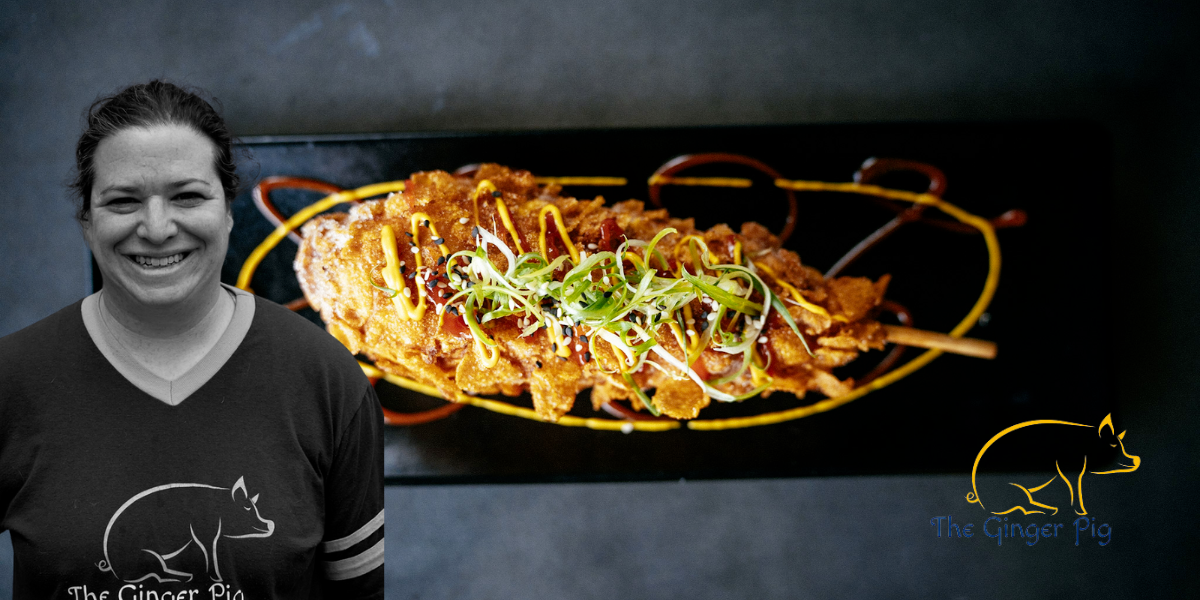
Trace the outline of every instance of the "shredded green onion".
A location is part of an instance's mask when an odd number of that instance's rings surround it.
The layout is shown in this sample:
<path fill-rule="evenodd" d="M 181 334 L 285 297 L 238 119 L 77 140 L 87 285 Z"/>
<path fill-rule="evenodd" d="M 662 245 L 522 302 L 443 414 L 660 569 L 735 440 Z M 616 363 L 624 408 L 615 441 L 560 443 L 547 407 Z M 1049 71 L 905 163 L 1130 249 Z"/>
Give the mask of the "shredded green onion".
<path fill-rule="evenodd" d="M 597 340 L 602 339 L 616 350 L 621 365 L 612 372 L 597 360 L 598 369 L 611 375 L 619 373 L 652 415 L 661 412 L 635 382 L 632 375 L 648 365 L 674 377 L 694 380 L 710 397 L 722 401 L 737 401 L 757 395 L 768 388 L 764 383 L 748 393 L 733 394 L 717 389 L 741 378 L 748 368 L 766 369 L 753 356 L 754 347 L 772 309 L 777 310 L 808 350 L 808 345 L 785 306 L 758 275 L 752 264 L 713 264 L 705 242 L 691 237 L 686 244 L 695 274 L 681 268 L 681 277 L 671 276 L 668 259 L 656 246 L 676 229 L 664 228 L 648 242 L 627 239 L 614 250 L 589 253 L 576 265 L 567 254 L 548 262 L 536 251 L 517 255 L 501 238 L 479 226 L 472 232 L 478 247 L 452 254 L 445 263 L 449 290 L 454 292 L 445 304 L 457 306 L 473 337 L 484 346 L 495 347 L 497 342 L 484 331 L 484 324 L 506 317 L 518 317 L 523 338 L 544 327 L 572 330 L 578 326 L 588 337 L 588 351 L 595 355 Z M 707 348 L 724 353 L 742 355 L 741 365 L 735 372 L 706 382 L 691 367 Z M 676 324 L 681 331 L 696 330 L 700 343 L 689 349 L 685 335 L 684 356 L 676 358 L 659 345 L 653 333 L 664 324 Z M 706 327 L 686 325 L 681 310 L 697 300 L 715 305 Z M 491 261 L 488 250 L 493 247 L 505 258 L 504 269 Z M 372 286 L 393 298 L 400 292 L 371 282 Z"/>

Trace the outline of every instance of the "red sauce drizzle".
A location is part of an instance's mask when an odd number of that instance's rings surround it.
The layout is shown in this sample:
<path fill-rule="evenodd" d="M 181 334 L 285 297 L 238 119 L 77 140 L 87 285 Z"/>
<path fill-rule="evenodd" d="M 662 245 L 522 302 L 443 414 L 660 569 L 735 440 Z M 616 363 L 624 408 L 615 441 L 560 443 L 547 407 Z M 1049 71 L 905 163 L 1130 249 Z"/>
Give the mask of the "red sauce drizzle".
<path fill-rule="evenodd" d="M 615 251 L 621 242 L 621 239 L 624 235 L 624 231 L 618 224 L 615 218 L 610 217 L 602 221 L 600 225 L 600 239 L 598 243 L 599 248 L 604 251 Z"/>

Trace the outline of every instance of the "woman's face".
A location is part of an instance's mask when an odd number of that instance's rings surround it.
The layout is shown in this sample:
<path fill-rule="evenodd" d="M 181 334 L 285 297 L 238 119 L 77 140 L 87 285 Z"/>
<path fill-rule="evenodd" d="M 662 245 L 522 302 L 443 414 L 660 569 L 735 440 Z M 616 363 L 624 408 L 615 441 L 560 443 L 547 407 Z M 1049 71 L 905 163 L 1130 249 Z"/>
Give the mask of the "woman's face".
<path fill-rule="evenodd" d="M 178 125 L 127 128 L 99 142 L 94 155 L 94 180 L 89 217 L 83 223 L 84 236 L 103 275 L 105 291 L 115 293 L 117 301 L 158 308 L 183 307 L 215 296 L 233 222 L 214 163 L 214 146 L 210 140 L 190 128 Z"/>

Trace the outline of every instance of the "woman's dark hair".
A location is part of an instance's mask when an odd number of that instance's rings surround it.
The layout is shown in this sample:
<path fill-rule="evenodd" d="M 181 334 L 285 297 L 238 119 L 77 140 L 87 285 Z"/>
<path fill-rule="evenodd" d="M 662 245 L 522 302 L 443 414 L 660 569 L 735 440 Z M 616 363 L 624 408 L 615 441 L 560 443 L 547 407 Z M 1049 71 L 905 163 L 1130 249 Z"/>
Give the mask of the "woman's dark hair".
<path fill-rule="evenodd" d="M 213 142 L 215 169 L 220 179 L 227 203 L 236 196 L 239 182 L 232 153 L 232 137 L 225 122 L 212 105 L 201 96 L 202 91 L 192 88 L 184 88 L 158 79 L 147 83 L 130 86 L 111 96 L 98 99 L 89 108 L 86 115 L 87 128 L 78 141 L 76 152 L 77 174 L 70 186 L 80 198 L 77 219 L 87 220 L 90 210 L 90 197 L 95 179 L 94 154 L 100 142 L 127 128 L 178 125 L 188 127 L 203 135 Z"/>

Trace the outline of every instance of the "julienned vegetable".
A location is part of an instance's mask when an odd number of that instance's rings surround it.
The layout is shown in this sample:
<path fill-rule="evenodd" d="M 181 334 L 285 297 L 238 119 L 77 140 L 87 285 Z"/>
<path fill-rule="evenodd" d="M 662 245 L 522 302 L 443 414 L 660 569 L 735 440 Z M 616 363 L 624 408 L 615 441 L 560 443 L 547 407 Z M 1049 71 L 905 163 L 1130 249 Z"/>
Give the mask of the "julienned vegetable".
<path fill-rule="evenodd" d="M 670 373 L 669 367 L 683 372 L 715 400 L 734 401 L 757 395 L 768 388 L 766 382 L 748 393 L 736 394 L 717 389 L 740 375 L 748 365 L 762 373 L 767 365 L 754 362 L 753 352 L 776 298 L 748 260 L 746 265 L 712 263 L 706 242 L 695 238 L 687 240 L 700 246 L 698 274 L 691 274 L 681 262 L 675 275 L 648 267 L 654 248 L 665 235 L 679 233 L 675 228 L 665 228 L 648 242 L 625 239 L 614 252 L 582 253 L 579 265 L 564 255 L 551 262 L 538 253 L 528 252 L 516 256 L 505 242 L 486 230 L 475 226 L 472 232 L 477 248 L 454 253 L 448 258 L 449 287 L 457 291 L 436 312 L 444 319 L 445 307 L 460 304 L 482 359 L 493 366 L 498 357 L 484 348 L 495 345 L 478 324 L 514 315 L 523 323 L 520 337 L 527 337 L 545 328 L 553 332 L 578 327 L 586 337 L 590 356 L 598 356 L 597 343 L 609 344 L 625 358 L 610 366 L 598 365 L 606 373 L 619 373 L 653 415 L 660 412 L 634 382 L 631 375 L 649 366 Z M 716 306 L 715 316 L 701 338 L 706 342 L 686 356 L 672 356 L 661 348 L 652 332 L 665 325 L 677 332 L 687 327 L 681 309 L 696 300 Z M 705 347 L 724 353 L 743 355 L 742 367 L 732 376 L 704 380 L 691 366 Z M 501 267 L 489 258 L 488 248 L 495 248 L 504 257 L 506 266 Z M 803 341 L 799 328 L 784 308 L 781 312 L 794 333 Z M 564 343 L 556 353 L 563 357 L 571 353 Z"/>

